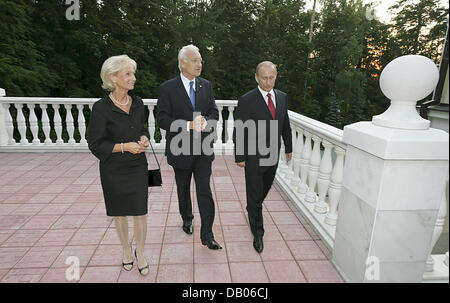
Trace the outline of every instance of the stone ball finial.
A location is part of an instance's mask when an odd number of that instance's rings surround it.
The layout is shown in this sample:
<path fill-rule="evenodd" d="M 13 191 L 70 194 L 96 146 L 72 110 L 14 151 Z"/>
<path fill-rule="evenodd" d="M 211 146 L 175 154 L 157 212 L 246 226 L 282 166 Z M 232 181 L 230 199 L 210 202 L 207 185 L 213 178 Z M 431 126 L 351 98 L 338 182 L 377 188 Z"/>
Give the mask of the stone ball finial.
<path fill-rule="evenodd" d="M 6 93 L 4 89 L 0 88 L 0 97 L 2 97 L 6 96 Z"/>
<path fill-rule="evenodd" d="M 376 125 L 394 128 L 407 129 L 429 129 L 430 121 L 423 119 L 417 112 L 415 107 L 417 102 L 432 93 L 436 86 L 439 80 L 439 71 L 435 63 L 428 58 L 420 55 L 405 55 L 397 58 L 389 63 L 383 70 L 380 77 L 380 87 L 384 95 L 391 100 L 391 105 L 383 114 L 373 117 L 372 123 Z"/>

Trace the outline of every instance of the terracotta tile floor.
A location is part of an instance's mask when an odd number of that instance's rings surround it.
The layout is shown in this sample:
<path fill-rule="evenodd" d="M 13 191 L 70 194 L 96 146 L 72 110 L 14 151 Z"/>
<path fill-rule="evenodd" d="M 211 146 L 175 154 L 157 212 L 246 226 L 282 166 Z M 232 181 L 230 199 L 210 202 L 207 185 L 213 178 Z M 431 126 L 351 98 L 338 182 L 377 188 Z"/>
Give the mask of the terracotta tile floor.
<path fill-rule="evenodd" d="M 215 239 L 225 248 L 220 251 L 212 251 L 201 245 L 199 236 L 200 218 L 195 198 L 195 187 L 192 186 L 194 217 L 194 235 L 188 236 L 181 229 L 182 222 L 178 212 L 176 188 L 172 169 L 160 154 L 164 187 L 150 189 L 149 197 L 148 230 L 145 254 L 150 266 L 150 274 L 145 277 L 140 276 L 135 265 L 131 273 L 121 269 L 122 250 L 112 219 L 106 216 L 99 176 L 97 160 L 89 153 L 0 153 L 0 282 L 209 282 L 290 282 L 294 283 L 317 282 L 344 282 L 329 261 L 331 254 L 291 204 L 274 185 L 268 195 L 263 208 L 265 226 L 264 251 L 259 255 L 253 248 L 245 206 L 245 181 L 242 169 L 235 165 L 232 156 L 215 156 L 211 186 L 216 205 L 214 229 Z M 129 217 L 129 236 L 133 235 L 133 222 Z"/>

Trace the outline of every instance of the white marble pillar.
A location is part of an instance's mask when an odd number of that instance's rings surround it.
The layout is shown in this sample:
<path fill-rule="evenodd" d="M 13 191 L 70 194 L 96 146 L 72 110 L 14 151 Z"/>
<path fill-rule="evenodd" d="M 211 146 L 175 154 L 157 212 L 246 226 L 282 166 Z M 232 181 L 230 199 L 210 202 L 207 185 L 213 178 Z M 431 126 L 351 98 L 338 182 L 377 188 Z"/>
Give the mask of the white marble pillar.
<path fill-rule="evenodd" d="M 1 104 L 0 102 L 0 145 L 7 145 L 8 143 L 8 136 L 9 138 L 6 128 L 6 117 L 7 111 L 9 107 L 7 104 Z M 0 98 L 6 96 L 6 92 L 4 89 L 0 88 Z"/>
<path fill-rule="evenodd" d="M 372 122 L 361 122 L 346 126 L 344 130 L 343 140 L 348 145 L 344 170 L 343 188 L 336 230 L 332 262 L 347 282 L 421 282 L 441 201 L 442 191 L 448 169 L 449 147 L 449 137 L 447 132 L 429 128 L 429 121 L 422 119 L 415 110 L 416 101 L 424 98 L 434 90 L 439 78 L 438 70 L 432 61 L 422 56 L 412 55 L 397 58 L 385 67 L 380 77 L 380 88 L 391 101 L 391 105 L 386 112 L 373 118 Z"/>

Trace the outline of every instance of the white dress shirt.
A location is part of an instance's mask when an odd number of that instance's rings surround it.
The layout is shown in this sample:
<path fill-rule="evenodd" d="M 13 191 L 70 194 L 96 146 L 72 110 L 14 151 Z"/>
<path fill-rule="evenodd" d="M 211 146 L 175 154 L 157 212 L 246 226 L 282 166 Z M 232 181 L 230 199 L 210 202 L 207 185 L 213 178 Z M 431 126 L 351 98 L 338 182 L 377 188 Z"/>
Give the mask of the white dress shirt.
<path fill-rule="evenodd" d="M 193 80 L 191 80 L 187 79 L 181 72 L 180 75 L 180 76 L 183 83 L 185 89 L 187 93 L 188 97 L 190 97 L 190 82 L 193 81 L 194 81 L 193 88 L 195 92 L 196 89 L 196 85 L 195 87 L 196 81 L 195 77 Z"/>
<path fill-rule="evenodd" d="M 187 94 L 187 95 L 190 100 L 190 82 L 193 81 L 194 81 L 193 88 L 195 93 L 196 88 L 195 85 L 196 80 L 195 78 L 192 80 L 187 79 L 181 72 L 180 75 L 182 82 Z M 190 130 L 189 125 L 191 121 L 187 121 L 187 128 L 188 132 Z"/>
<path fill-rule="evenodd" d="M 275 109 L 276 107 L 276 101 L 275 94 L 273 89 L 269 92 L 262 90 L 260 86 L 258 84 L 258 88 L 262 95 L 264 99 L 267 106 L 268 106 L 268 98 L 267 94 L 269 93 L 273 102 Z"/>

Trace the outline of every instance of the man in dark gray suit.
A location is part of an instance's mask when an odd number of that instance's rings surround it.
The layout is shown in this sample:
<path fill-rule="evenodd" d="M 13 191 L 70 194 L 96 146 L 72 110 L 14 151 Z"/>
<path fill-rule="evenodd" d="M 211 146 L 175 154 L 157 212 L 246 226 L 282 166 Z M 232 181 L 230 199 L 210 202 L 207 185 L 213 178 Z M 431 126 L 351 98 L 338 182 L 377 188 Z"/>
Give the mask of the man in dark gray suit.
<path fill-rule="evenodd" d="M 236 115 L 234 139 L 235 145 L 235 161 L 239 167 L 244 167 L 245 171 L 247 206 L 247 210 L 250 226 L 254 239 L 253 246 L 259 254 L 263 249 L 263 238 L 264 232 L 263 223 L 262 204 L 273 183 L 278 165 L 279 153 L 281 146 L 281 136 L 285 144 L 286 161 L 290 161 L 292 156 L 292 137 L 288 113 L 288 98 L 287 94 L 274 88 L 277 75 L 276 65 L 268 61 L 264 61 L 257 66 L 255 78 L 259 86 L 239 98 Z"/>
<path fill-rule="evenodd" d="M 168 164 L 174 168 L 180 212 L 183 222 L 183 230 L 188 234 L 193 234 L 193 227 L 192 223 L 193 217 L 190 190 L 191 179 L 194 174 L 197 197 L 201 220 L 201 243 L 211 249 L 219 249 L 223 248 L 214 240 L 212 229 L 215 215 L 215 208 L 210 187 L 211 165 L 214 159 L 212 133 L 212 129 L 219 118 L 211 83 L 207 80 L 200 77 L 202 66 L 202 58 L 198 48 L 192 44 L 181 48 L 178 56 L 179 68 L 181 73 L 176 77 L 161 84 L 158 91 L 157 114 L 157 119 L 159 127 L 167 131 L 166 136 L 166 153 Z"/>

